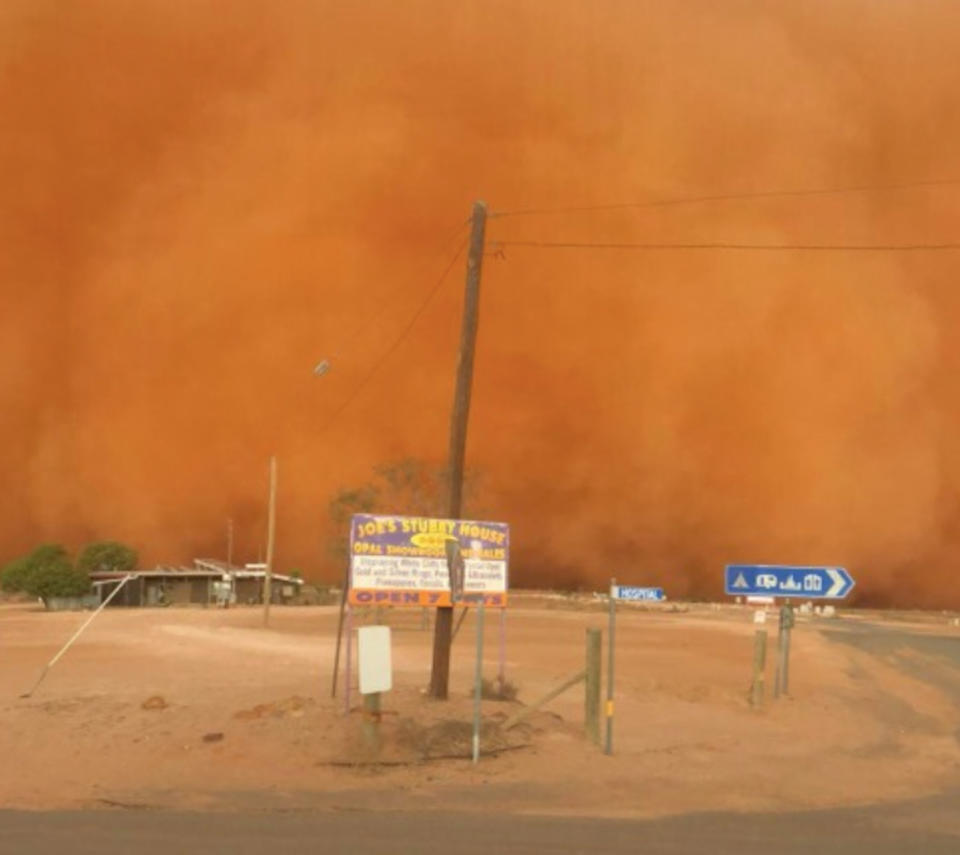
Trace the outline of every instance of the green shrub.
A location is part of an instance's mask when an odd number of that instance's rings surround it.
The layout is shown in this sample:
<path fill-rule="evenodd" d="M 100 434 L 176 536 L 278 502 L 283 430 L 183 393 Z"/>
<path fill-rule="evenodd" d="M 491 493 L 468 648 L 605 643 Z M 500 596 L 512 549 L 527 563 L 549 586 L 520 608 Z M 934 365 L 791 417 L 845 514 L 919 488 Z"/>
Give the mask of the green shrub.
<path fill-rule="evenodd" d="M 57 544 L 43 544 L 24 556 L 8 563 L 2 572 L 2 584 L 5 591 L 20 592 L 43 599 L 45 603 L 50 597 L 67 597 L 80 596 L 89 592 L 91 587 L 88 575 L 74 568 L 66 549 Z"/>
<path fill-rule="evenodd" d="M 0 587 L 4 592 L 11 593 L 16 593 L 23 592 L 27 574 L 29 569 L 26 560 L 26 556 L 22 556 L 7 563 L 0 571 Z"/>
<path fill-rule="evenodd" d="M 110 541 L 103 541 L 87 545 L 81 552 L 77 560 L 77 570 L 81 573 L 86 575 L 95 572 L 129 573 L 136 568 L 138 561 L 138 554 L 134 549 L 122 543 Z"/>

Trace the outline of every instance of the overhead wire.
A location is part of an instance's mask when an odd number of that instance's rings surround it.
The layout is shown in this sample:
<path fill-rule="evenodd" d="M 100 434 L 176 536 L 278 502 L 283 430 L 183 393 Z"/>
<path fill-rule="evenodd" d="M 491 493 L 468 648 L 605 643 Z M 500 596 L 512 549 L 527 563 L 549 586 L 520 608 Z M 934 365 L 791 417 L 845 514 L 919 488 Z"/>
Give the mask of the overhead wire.
<path fill-rule="evenodd" d="M 724 242 L 704 242 L 652 243 L 568 241 L 511 240 L 490 239 L 489 244 L 495 248 L 580 249 L 646 251 L 679 251 L 884 252 L 959 251 L 960 243 L 949 242 L 926 244 L 791 244 L 787 243 L 767 244 Z M 958 179 L 879 185 L 869 185 L 832 188 L 767 191 L 751 193 L 720 194 L 602 205 L 571 206 L 565 208 L 519 209 L 490 212 L 489 217 L 496 218 L 512 216 L 587 212 L 639 208 L 653 208 L 677 205 L 753 199 L 795 197 L 881 191 L 938 186 L 960 185 Z M 320 432 L 328 430 L 365 390 L 369 384 L 410 333 L 444 282 L 466 246 L 469 238 L 464 236 L 441 274 L 397 336 L 356 385 L 351 394 L 328 418 Z M 473 218 L 468 218 L 447 241 L 446 245 L 459 236 Z"/>
<path fill-rule="evenodd" d="M 375 325 L 390 308 L 385 305 L 381 305 L 380 309 L 371 317 L 361 320 L 345 335 L 340 338 L 346 344 L 352 342 L 363 328 Z M 440 253 L 445 256 L 452 244 L 463 234 L 465 229 L 472 221 L 472 215 L 457 226 L 456 230 L 449 233 L 440 244 Z M 332 350 L 323 362 L 336 363 L 342 355 L 344 345 L 340 345 Z"/>
<path fill-rule="evenodd" d="M 960 243 L 905 244 L 764 244 L 721 242 L 643 243 L 617 242 L 505 240 L 491 239 L 491 245 L 497 247 L 518 247 L 556 249 L 594 249 L 656 251 L 686 250 L 753 251 L 801 251 L 824 252 L 894 252 L 949 251 L 960 250 Z"/>
<path fill-rule="evenodd" d="M 329 417 L 320 429 L 320 433 L 326 432 L 364 391 L 372 380 L 396 351 L 410 333 L 430 303 L 441 288 L 468 243 L 469 236 L 465 236 L 461 241 L 456 250 L 449 260 L 436 282 L 425 295 L 415 311 L 396 337 L 354 387 L 353 391 Z M 457 233 L 458 235 L 464 230 L 465 223 Z"/>
<path fill-rule="evenodd" d="M 849 194 L 960 185 L 960 178 L 870 185 L 854 185 L 844 187 L 742 192 L 647 200 L 643 201 L 570 206 L 553 208 L 524 208 L 508 210 L 492 211 L 487 215 L 491 218 L 595 212 L 664 207 L 715 202 Z"/>

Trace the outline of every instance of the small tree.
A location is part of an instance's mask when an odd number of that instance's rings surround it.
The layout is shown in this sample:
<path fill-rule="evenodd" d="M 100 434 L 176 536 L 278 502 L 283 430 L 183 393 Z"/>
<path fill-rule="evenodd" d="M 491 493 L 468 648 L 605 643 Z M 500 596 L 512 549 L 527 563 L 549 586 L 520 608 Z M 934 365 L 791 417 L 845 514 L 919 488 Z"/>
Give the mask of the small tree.
<path fill-rule="evenodd" d="M 26 556 L 22 556 L 7 563 L 0 572 L 0 587 L 4 592 L 13 593 L 23 592 L 28 570 L 28 566 L 26 562 Z"/>
<path fill-rule="evenodd" d="M 45 544 L 36 548 L 22 560 L 25 564 L 22 580 L 22 591 L 43 600 L 45 604 L 52 597 L 69 597 L 82 595 L 90 591 L 90 581 L 88 576 L 74 568 L 66 551 L 62 546 L 55 544 Z"/>
<path fill-rule="evenodd" d="M 77 560 L 77 570 L 86 575 L 96 572 L 129 573 L 136 568 L 138 561 L 138 554 L 134 549 L 122 543 L 111 541 L 103 541 L 87 545 L 81 552 Z"/>
<path fill-rule="evenodd" d="M 342 488 L 334 496 L 329 505 L 329 513 L 335 534 L 330 543 L 330 555 L 339 565 L 349 559 L 349 520 L 354 513 L 400 513 L 413 516 L 443 516 L 446 508 L 446 500 L 449 490 L 449 476 L 447 468 L 434 466 L 422 460 L 410 457 L 374 467 L 374 480 L 357 488 Z M 476 470 L 467 470 L 464 475 L 464 503 L 473 506 L 480 478 Z"/>
<path fill-rule="evenodd" d="M 385 485 L 379 491 L 393 507 L 382 508 L 386 512 L 396 511 L 415 516 L 441 516 L 443 512 L 443 499 L 445 491 L 445 471 L 416 458 L 405 458 L 400 460 L 375 467 L 374 472 Z"/>
<path fill-rule="evenodd" d="M 377 502 L 378 488 L 370 483 L 354 489 L 346 488 L 339 489 L 328 505 L 329 514 L 336 533 L 329 546 L 331 556 L 339 563 L 345 561 L 349 553 L 349 522 L 353 513 L 371 513 Z"/>

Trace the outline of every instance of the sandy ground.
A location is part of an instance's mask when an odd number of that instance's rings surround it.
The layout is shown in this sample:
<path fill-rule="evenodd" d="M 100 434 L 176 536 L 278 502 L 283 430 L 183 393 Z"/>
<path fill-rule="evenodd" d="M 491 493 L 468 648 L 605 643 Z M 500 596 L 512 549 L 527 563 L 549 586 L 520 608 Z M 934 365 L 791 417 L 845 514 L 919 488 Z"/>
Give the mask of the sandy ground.
<path fill-rule="evenodd" d="M 890 801 L 947 791 L 960 785 L 960 719 L 954 662 L 888 643 L 880 653 L 835 639 L 844 621 L 800 621 L 794 635 L 790 697 L 753 711 L 747 703 L 754 631 L 749 610 L 697 608 L 676 612 L 623 609 L 619 617 L 615 754 L 607 758 L 583 737 L 583 689 L 576 686 L 507 734 L 498 724 L 583 666 L 585 627 L 606 627 L 603 609 L 518 596 L 507 618 L 507 678 L 519 688 L 519 702 L 484 701 L 485 747 L 500 751 L 474 766 L 460 757 L 468 751 L 475 625 L 469 616 L 455 643 L 450 702 L 426 699 L 432 634 L 421 629 L 419 611 L 392 612 L 395 690 L 384 700 L 382 764 L 370 765 L 361 736 L 360 714 L 343 715 L 341 702 L 329 698 L 337 609 L 325 607 L 274 608 L 270 630 L 257 610 L 147 609 L 106 611 L 53 669 L 32 698 L 21 698 L 43 666 L 85 617 L 75 613 L 50 614 L 25 606 L 0 606 L 0 807 L 69 808 L 102 806 L 249 809 L 451 809 L 617 816 L 652 816 L 696 810 L 781 810 Z M 944 636 L 960 650 L 960 629 L 934 620 L 895 625 Z M 488 615 L 485 674 L 493 679 L 497 666 L 497 621 Z M 768 660 L 768 687 L 773 681 L 772 654 Z"/>

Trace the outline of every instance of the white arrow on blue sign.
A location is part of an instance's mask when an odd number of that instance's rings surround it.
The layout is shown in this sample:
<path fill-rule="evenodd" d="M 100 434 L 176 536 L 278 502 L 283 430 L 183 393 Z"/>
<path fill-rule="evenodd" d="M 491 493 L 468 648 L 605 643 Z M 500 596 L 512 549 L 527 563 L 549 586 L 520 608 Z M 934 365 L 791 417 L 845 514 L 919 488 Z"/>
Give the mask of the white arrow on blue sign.
<path fill-rule="evenodd" d="M 615 599 L 630 601 L 664 601 L 666 598 L 663 588 L 653 587 L 638 587 L 614 585 L 611 588 L 611 596 Z"/>
<path fill-rule="evenodd" d="M 848 595 L 856 584 L 846 569 L 839 567 L 762 565 L 727 565 L 725 569 L 725 593 L 729 595 L 783 597 L 810 599 L 842 599 Z"/>

